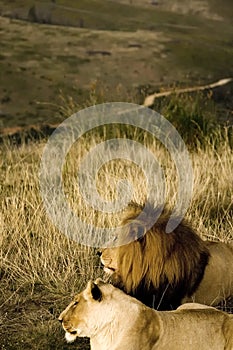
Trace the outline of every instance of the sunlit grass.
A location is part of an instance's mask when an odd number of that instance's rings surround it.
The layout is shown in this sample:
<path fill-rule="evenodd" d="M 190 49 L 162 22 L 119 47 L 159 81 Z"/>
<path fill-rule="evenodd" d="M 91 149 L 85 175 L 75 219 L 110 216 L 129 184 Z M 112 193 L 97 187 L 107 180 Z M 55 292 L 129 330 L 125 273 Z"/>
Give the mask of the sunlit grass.
<path fill-rule="evenodd" d="M 45 145 L 45 140 L 37 143 L 25 144 L 18 147 L 5 143 L 0 146 L 0 184 L 1 188 L 0 197 L 1 201 L 0 224 L 0 265 L 1 289 L 0 302 L 3 311 L 37 298 L 42 294 L 45 302 L 57 300 L 56 306 L 49 320 L 51 329 L 57 329 L 55 320 L 59 312 L 71 295 L 82 289 L 88 280 L 101 275 L 102 271 L 94 247 L 88 247 L 70 239 L 62 232 L 58 230 L 48 216 L 44 207 L 40 191 L 39 180 L 40 161 Z M 232 191 L 233 177 L 233 155 L 229 140 L 222 131 L 217 136 L 217 142 L 207 141 L 205 147 L 196 147 L 194 151 L 189 152 L 193 167 L 194 183 L 192 201 L 185 216 L 204 239 L 210 239 L 228 241 L 233 239 L 233 229 L 232 225 L 233 203 Z M 107 214 L 92 208 L 83 198 L 78 184 L 77 177 L 82 159 L 97 145 L 108 138 L 108 131 L 103 129 L 87 134 L 75 143 L 68 154 L 63 169 L 63 179 L 64 191 L 67 201 L 74 212 L 86 223 L 99 227 L 116 227 L 121 219 L 122 210 L 115 214 Z M 131 183 L 133 190 L 132 199 L 140 203 L 146 202 L 148 195 L 148 180 L 140 166 L 128 160 L 118 159 L 107 162 L 96 172 L 96 185 L 100 198 L 111 202 L 117 199 L 117 185 L 123 178 Z M 168 207 L 173 208 L 176 198 L 178 181 L 176 168 L 171 159 L 168 152 L 155 139 L 145 133 L 142 139 L 142 131 L 127 129 L 115 130 L 116 137 L 130 137 L 139 142 L 143 141 L 144 145 L 152 152 L 164 171 L 166 186 L 166 192 L 165 201 Z M 37 321 L 41 325 L 39 329 L 43 334 L 46 322 Z M 88 230 L 80 232 L 80 237 L 90 234 Z M 17 323 L 11 322 L 11 327 L 17 327 Z M 113 129 L 110 137 L 114 137 Z M 153 198 L 156 205 L 157 198 Z"/>
<path fill-rule="evenodd" d="M 88 248 L 68 239 L 63 233 L 58 231 L 47 215 L 41 197 L 39 185 L 39 174 L 40 160 L 45 143 L 39 143 L 17 147 L 13 147 L 6 144 L 1 146 L 1 243 L 0 258 L 2 280 L 15 288 L 23 284 L 27 284 L 32 286 L 36 283 L 40 283 L 50 290 L 57 290 L 65 293 L 83 284 L 99 270 L 95 268 L 96 259 L 92 257 L 92 248 Z M 227 240 L 231 238 L 232 226 L 231 218 L 233 207 L 232 189 L 233 177 L 232 171 L 233 163 L 232 151 L 226 140 L 217 148 L 210 144 L 204 149 L 200 148 L 190 153 L 195 178 L 192 201 L 186 215 L 198 232 L 205 237 Z M 71 207 L 86 222 L 102 227 L 114 227 L 120 219 L 121 211 L 118 215 L 110 214 L 104 214 L 93 209 L 83 198 L 77 182 L 77 174 L 79 164 L 90 148 L 90 139 L 88 136 L 75 144 L 67 158 L 63 171 L 64 189 Z M 98 171 L 96 184 L 101 198 L 109 201 L 116 200 L 116 191 L 118 182 L 123 179 L 130 181 L 134 190 L 132 199 L 140 203 L 146 202 L 148 196 L 147 180 L 142 170 L 139 166 L 132 162 L 120 159 L 109 161 Z M 149 138 L 144 140 L 147 147 L 152 151 L 164 170 L 166 181 L 166 204 L 172 208 L 176 199 L 177 183 L 176 169 L 167 152 L 157 142 Z M 101 139 L 96 135 L 91 142 L 93 148 Z"/>

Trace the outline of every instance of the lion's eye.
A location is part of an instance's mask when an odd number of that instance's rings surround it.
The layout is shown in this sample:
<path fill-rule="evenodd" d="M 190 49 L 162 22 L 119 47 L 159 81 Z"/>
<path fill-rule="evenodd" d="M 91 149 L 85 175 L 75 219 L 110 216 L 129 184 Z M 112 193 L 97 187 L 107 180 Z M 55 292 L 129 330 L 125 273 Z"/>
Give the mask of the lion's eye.
<path fill-rule="evenodd" d="M 74 306 L 78 304 L 78 301 L 75 301 L 73 305 L 74 305 Z"/>

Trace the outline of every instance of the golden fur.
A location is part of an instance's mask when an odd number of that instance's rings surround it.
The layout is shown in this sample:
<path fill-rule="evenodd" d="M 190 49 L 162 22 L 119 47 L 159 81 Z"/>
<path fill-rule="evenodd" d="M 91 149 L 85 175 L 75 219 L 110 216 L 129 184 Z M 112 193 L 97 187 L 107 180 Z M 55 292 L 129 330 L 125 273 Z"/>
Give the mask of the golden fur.
<path fill-rule="evenodd" d="M 153 208 L 143 212 L 141 207 L 133 205 L 122 222 L 122 230 L 114 242 L 115 246 L 103 249 L 100 253 L 105 272 L 109 273 L 114 285 L 122 289 L 128 294 L 137 298 L 147 305 L 162 310 L 174 309 L 184 302 L 193 301 L 209 305 L 216 305 L 221 301 L 233 295 L 233 249 L 228 244 L 203 241 L 193 229 L 183 219 L 174 231 L 170 233 L 164 232 L 171 213 L 163 212 L 154 225 L 150 228 L 155 212 Z M 141 211 L 140 219 L 137 217 Z"/>
<path fill-rule="evenodd" d="M 69 342 L 73 341 L 78 337 L 89 337 L 92 350 L 190 350 L 233 350 L 233 316 L 217 310 L 212 307 L 196 304 L 185 304 L 174 311 L 157 311 L 149 308 L 134 298 L 127 295 L 117 288 L 98 279 L 94 282 L 90 281 L 84 291 L 77 295 L 74 299 L 62 313 L 59 318 L 66 333 L 66 340 Z"/>

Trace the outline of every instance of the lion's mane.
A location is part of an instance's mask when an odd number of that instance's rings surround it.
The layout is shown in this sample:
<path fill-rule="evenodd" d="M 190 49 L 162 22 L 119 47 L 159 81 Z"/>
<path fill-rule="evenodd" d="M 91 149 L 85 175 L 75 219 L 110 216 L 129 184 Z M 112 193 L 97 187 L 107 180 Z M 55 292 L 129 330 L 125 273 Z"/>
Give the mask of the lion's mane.
<path fill-rule="evenodd" d="M 166 233 L 166 227 L 171 214 L 165 209 L 154 225 L 150 228 L 151 222 L 154 218 L 155 210 L 152 208 L 144 212 L 141 207 L 135 205 L 130 207 L 122 223 L 122 231 L 116 247 L 103 249 L 101 259 L 104 265 L 112 270 L 112 281 L 114 285 L 122 289 L 128 294 L 137 298 L 147 305 L 162 310 L 173 309 L 179 306 L 184 298 L 191 300 L 203 277 L 210 258 L 210 252 L 207 245 L 185 220 L 181 220 L 177 217 L 172 220 L 180 220 L 178 226 L 170 233 Z M 112 268 L 112 260 L 113 255 L 116 267 Z M 124 242 L 130 242 L 125 245 Z"/>

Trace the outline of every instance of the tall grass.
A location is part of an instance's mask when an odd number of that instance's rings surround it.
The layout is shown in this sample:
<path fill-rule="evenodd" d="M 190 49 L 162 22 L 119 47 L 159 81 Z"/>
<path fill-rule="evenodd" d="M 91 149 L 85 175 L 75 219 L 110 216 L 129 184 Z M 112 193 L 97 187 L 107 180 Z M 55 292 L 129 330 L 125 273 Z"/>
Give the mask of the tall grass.
<path fill-rule="evenodd" d="M 1 283 L 0 310 L 14 309 L 18 304 L 34 299 L 42 299 L 47 303 L 52 303 L 52 319 L 57 316 L 68 296 L 80 290 L 90 278 L 94 278 L 102 274 L 95 248 L 85 246 L 75 241 L 70 239 L 56 228 L 47 215 L 41 197 L 39 183 L 39 172 L 41 156 L 45 145 L 45 141 L 35 143 L 23 144 L 19 147 L 13 146 L 6 142 L 0 145 L 0 200 L 1 204 L 0 219 L 0 275 Z M 228 136 L 229 130 L 225 128 L 225 132 L 215 133 L 215 139 L 206 139 L 205 147 L 197 146 L 190 153 L 195 179 L 192 200 L 187 212 L 186 217 L 204 239 L 212 239 L 224 241 L 233 240 L 233 229 L 232 225 L 233 205 L 232 189 L 233 179 L 233 155 Z M 67 200 L 75 213 L 83 220 L 94 225 L 102 227 L 113 227 L 118 224 L 122 213 L 115 214 L 104 214 L 90 207 L 82 197 L 77 181 L 77 169 L 84 156 L 98 143 L 111 137 L 130 137 L 139 142 L 143 141 L 146 146 L 155 156 L 163 168 L 166 181 L 166 202 L 168 206 L 173 207 L 176 197 L 178 183 L 176 169 L 167 151 L 155 140 L 151 136 L 144 133 L 142 139 L 142 131 L 129 129 L 117 129 L 109 130 L 104 128 L 85 135 L 73 145 L 67 157 L 63 170 L 64 190 Z M 141 204 L 147 199 L 147 183 L 145 175 L 138 165 L 127 160 L 116 159 L 105 164 L 97 173 L 96 182 L 100 196 L 106 200 L 112 201 L 116 199 L 116 191 L 119 180 L 126 179 L 131 182 L 134 190 L 133 199 Z M 51 332 L 57 334 L 57 326 L 50 320 L 40 320 L 40 330 L 44 335 L 45 329 L 51 328 Z M 0 339 L 1 337 L 1 317 L 4 325 L 4 314 L 0 314 Z M 11 325 L 14 329 L 18 328 L 18 323 L 12 320 Z M 54 344 L 55 338 L 51 342 L 51 349 L 56 348 Z M 54 301 L 59 300 L 58 305 L 54 306 Z M 62 342 L 61 348 L 65 346 Z"/>
<path fill-rule="evenodd" d="M 100 273 L 92 248 L 83 246 L 74 241 L 68 239 L 63 233 L 58 231 L 47 215 L 41 198 L 39 186 L 39 172 L 40 160 L 45 143 L 26 145 L 16 148 L 5 144 L 1 146 L 1 207 L 0 226 L 1 230 L 0 243 L 0 263 L 2 283 L 14 290 L 26 284 L 32 292 L 35 284 L 43 284 L 48 290 L 63 293 L 73 291 L 83 285 L 91 277 Z M 221 144 L 218 148 L 211 144 L 204 149 L 200 148 L 190 153 L 192 161 L 195 180 L 192 201 L 186 216 L 202 236 L 215 239 L 227 240 L 232 238 L 232 224 L 233 202 L 232 193 L 233 175 L 231 170 L 233 166 L 233 157 L 231 148 L 227 142 L 222 139 Z M 119 220 L 121 213 L 117 216 L 102 213 L 92 209 L 83 199 L 78 186 L 76 177 L 77 167 L 90 148 L 90 141 L 95 146 L 100 140 L 97 134 L 94 139 L 92 133 L 92 142 L 88 135 L 77 143 L 70 152 L 65 164 L 63 173 L 65 193 L 72 208 L 84 220 L 98 226 L 114 226 Z M 103 166 L 99 171 L 97 178 L 97 186 L 101 197 L 108 200 L 114 200 L 118 181 L 122 179 L 127 179 L 131 182 L 134 189 L 133 199 L 141 204 L 147 199 L 147 185 L 142 169 L 128 160 L 113 160 Z M 176 197 L 177 185 L 177 176 L 175 167 L 166 151 L 148 136 L 144 141 L 147 146 L 154 154 L 164 168 L 166 181 L 166 203 L 172 208 Z"/>

